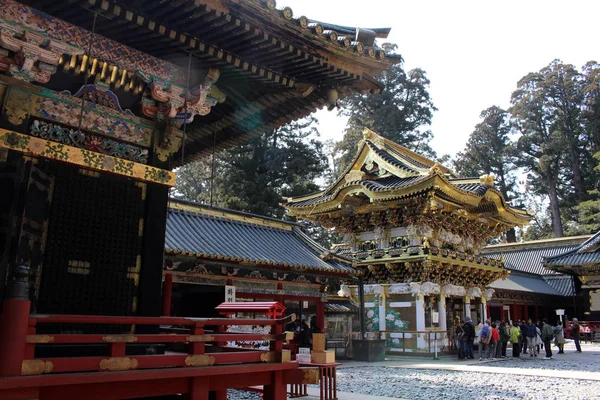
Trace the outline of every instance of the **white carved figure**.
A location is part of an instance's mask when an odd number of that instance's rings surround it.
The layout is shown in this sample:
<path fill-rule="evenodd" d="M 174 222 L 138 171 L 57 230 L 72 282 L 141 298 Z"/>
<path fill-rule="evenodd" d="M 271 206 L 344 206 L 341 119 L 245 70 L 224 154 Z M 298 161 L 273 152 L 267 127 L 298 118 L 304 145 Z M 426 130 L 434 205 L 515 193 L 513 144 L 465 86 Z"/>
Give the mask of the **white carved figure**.
<path fill-rule="evenodd" d="M 424 282 L 421 286 L 421 293 L 424 295 L 439 295 L 440 293 L 440 285 L 435 283 L 429 282 Z"/>
<path fill-rule="evenodd" d="M 350 297 L 351 293 L 349 286 L 345 284 L 340 285 L 340 289 L 337 294 L 341 297 Z"/>
<path fill-rule="evenodd" d="M 409 282 L 410 290 L 410 291 L 413 296 L 416 295 L 421 294 L 421 286 L 420 284 L 415 282 L 411 282 L 410 284 Z"/>
<path fill-rule="evenodd" d="M 388 294 L 407 294 L 411 293 L 411 289 L 408 283 L 396 283 L 389 286 L 388 290 Z"/>
<path fill-rule="evenodd" d="M 367 295 L 373 295 L 380 296 L 380 298 L 383 294 L 383 289 L 382 285 L 378 284 L 370 284 L 364 286 L 364 293 Z"/>
<path fill-rule="evenodd" d="M 484 297 L 488 300 L 492 298 L 496 290 L 489 288 L 485 290 Z"/>
<path fill-rule="evenodd" d="M 482 297 L 482 292 L 480 288 L 478 287 L 472 287 L 468 289 L 467 295 L 468 297 L 473 298 L 478 297 Z"/>
<path fill-rule="evenodd" d="M 459 297 L 463 297 L 466 296 L 466 289 L 462 286 L 447 284 L 442 287 L 441 290 L 442 295 L 447 296 Z"/>

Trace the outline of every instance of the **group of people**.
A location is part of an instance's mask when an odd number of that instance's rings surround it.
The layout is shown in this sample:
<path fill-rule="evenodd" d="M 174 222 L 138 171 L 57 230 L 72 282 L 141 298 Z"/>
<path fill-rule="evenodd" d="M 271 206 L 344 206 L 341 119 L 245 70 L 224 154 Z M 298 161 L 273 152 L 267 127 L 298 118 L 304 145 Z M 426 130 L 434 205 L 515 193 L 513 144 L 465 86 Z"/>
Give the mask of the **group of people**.
<path fill-rule="evenodd" d="M 537 357 L 541 349 L 546 350 L 544 359 L 548 360 L 554 358 L 551 347 L 553 342 L 558 348 L 558 354 L 563 354 L 565 341 L 562 322 L 558 320 L 555 326 L 550 325 L 546 318 L 534 325 L 531 319 L 527 321 L 513 321 L 512 325 L 505 321 L 499 321 L 493 322 L 489 319 L 482 323 L 478 323 L 478 333 L 470 316 L 456 324 L 455 332 L 457 340 L 458 360 L 474 359 L 473 345 L 475 338 L 479 335 L 478 354 L 479 360 L 488 359 L 506 358 L 506 352 L 509 341 L 512 345 L 512 356 L 516 358 L 528 353 L 530 357 Z M 582 352 L 579 342 L 581 329 L 577 319 L 573 319 L 572 334 L 577 352 Z"/>

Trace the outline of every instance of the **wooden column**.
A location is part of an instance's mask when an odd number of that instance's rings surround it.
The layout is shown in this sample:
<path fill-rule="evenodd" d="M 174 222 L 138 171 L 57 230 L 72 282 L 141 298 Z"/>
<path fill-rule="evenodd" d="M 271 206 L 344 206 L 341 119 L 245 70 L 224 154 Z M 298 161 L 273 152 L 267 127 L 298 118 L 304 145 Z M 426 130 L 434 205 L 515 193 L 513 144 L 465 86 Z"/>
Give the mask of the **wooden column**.
<path fill-rule="evenodd" d="M 287 400 L 287 391 L 286 393 L 287 386 L 284 381 L 283 376 L 283 371 L 275 371 L 271 373 L 271 383 L 264 386 L 264 400 Z"/>
<path fill-rule="evenodd" d="M 162 316 L 171 316 L 172 289 L 173 281 L 173 277 L 171 273 L 166 273 L 165 278 L 163 283 L 162 300 Z"/>
<path fill-rule="evenodd" d="M 419 333 L 417 333 L 417 348 L 425 348 L 427 345 L 427 340 L 424 333 L 425 329 L 425 319 L 424 296 L 422 293 L 416 294 L 415 301 L 416 324 L 416 328 Z"/>
<path fill-rule="evenodd" d="M 0 377 L 10 377 L 21 376 L 22 364 L 24 359 L 26 346 L 25 339 L 27 335 L 28 328 L 30 307 L 28 278 L 30 269 L 25 266 L 19 266 L 13 270 L 12 277 L 7 286 L 0 316 Z"/>
<path fill-rule="evenodd" d="M 148 183 L 146 193 L 146 208 L 144 224 L 144 231 L 142 261 L 142 267 L 140 273 L 140 280 L 138 306 L 138 315 L 151 317 L 160 316 L 162 311 L 162 281 L 164 248 L 168 198 L 168 187 L 161 185 Z M 139 333 L 157 333 L 159 327 L 143 326 L 137 327 Z"/>
<path fill-rule="evenodd" d="M 191 379 L 190 392 L 188 396 L 188 400 L 209 400 L 209 377 L 195 377 Z"/>

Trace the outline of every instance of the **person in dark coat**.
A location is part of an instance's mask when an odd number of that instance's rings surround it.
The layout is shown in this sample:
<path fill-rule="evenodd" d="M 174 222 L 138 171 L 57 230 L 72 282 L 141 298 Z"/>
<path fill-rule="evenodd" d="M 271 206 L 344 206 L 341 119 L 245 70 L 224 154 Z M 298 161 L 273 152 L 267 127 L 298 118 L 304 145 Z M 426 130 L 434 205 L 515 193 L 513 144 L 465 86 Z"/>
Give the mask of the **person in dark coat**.
<path fill-rule="evenodd" d="M 474 359 L 473 346 L 474 341 L 475 337 L 475 329 L 471 318 L 467 316 L 465 320 L 465 324 L 463 326 L 465 333 L 464 338 L 465 336 L 465 359 Z"/>
<path fill-rule="evenodd" d="M 529 318 L 528 323 L 525 327 L 525 335 L 527 343 L 527 347 L 529 351 L 530 357 L 537 357 L 537 344 L 536 346 L 537 340 L 537 326 Z"/>
<path fill-rule="evenodd" d="M 572 322 L 573 322 L 572 326 L 570 327 L 572 328 L 571 332 L 576 348 L 576 352 L 580 352 L 581 354 L 580 339 L 581 327 L 578 322 L 578 318 L 573 318 Z"/>

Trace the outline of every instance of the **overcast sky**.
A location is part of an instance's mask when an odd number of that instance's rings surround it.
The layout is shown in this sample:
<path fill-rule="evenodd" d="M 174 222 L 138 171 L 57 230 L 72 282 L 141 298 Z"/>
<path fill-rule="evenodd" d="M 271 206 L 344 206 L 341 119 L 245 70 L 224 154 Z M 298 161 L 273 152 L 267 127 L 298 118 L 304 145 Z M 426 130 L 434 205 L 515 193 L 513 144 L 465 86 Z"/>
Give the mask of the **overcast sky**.
<path fill-rule="evenodd" d="M 453 155 L 462 149 L 479 118 L 480 111 L 493 105 L 508 107 L 511 93 L 516 87 L 517 81 L 529 72 L 538 71 L 556 58 L 579 67 L 589 60 L 600 61 L 599 28 L 600 0 L 519 0 L 489 1 L 405 0 L 278 0 L 278 7 L 289 6 L 293 9 L 295 18 L 305 14 L 308 18 L 336 24 L 368 28 L 377 27 L 392 27 L 388 41 L 398 44 L 398 52 L 404 57 L 406 69 L 423 68 L 431 81 L 430 93 L 437 108 L 431 128 L 434 134 L 433 147 L 440 155 L 447 153 Z M 336 116 L 336 112 L 319 111 L 316 116 L 321 122 L 320 131 L 324 139 L 341 140 L 345 119 Z"/>

